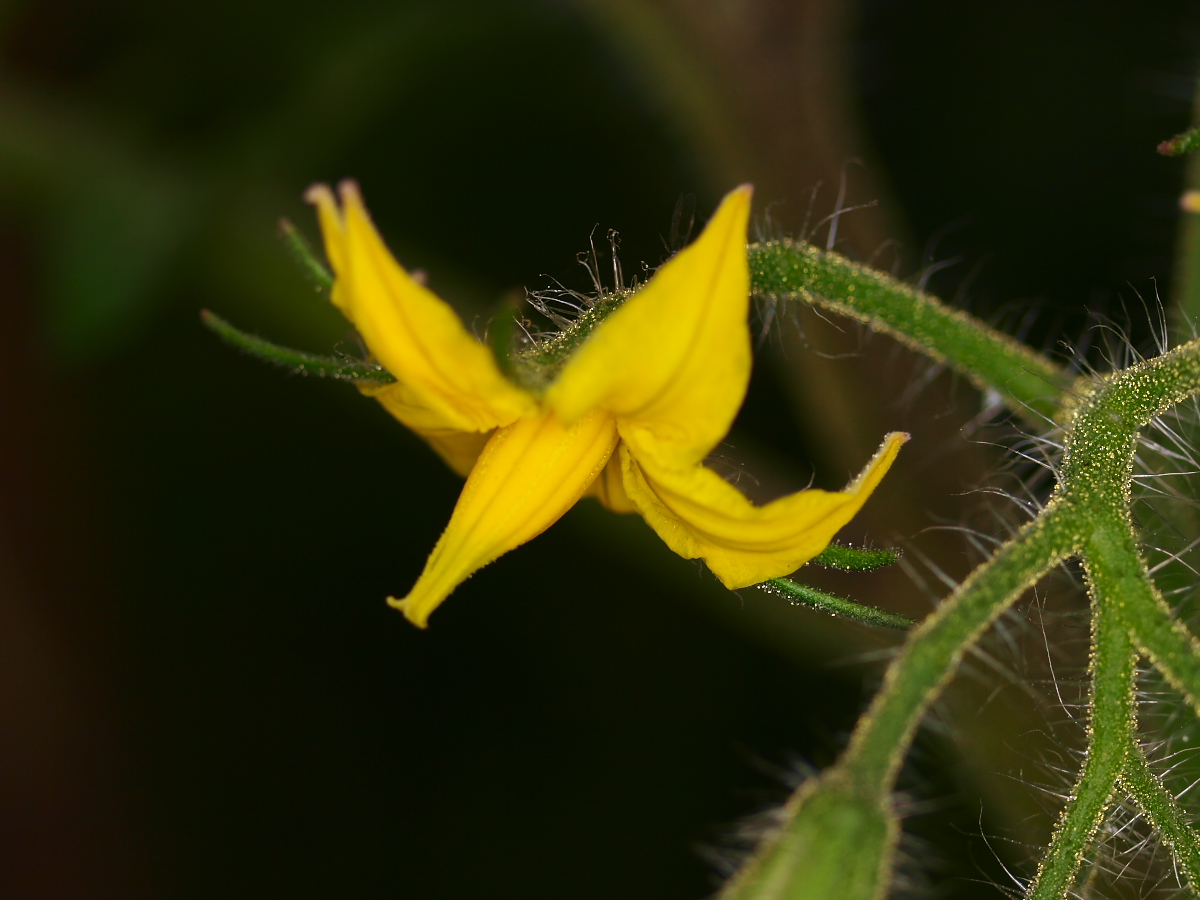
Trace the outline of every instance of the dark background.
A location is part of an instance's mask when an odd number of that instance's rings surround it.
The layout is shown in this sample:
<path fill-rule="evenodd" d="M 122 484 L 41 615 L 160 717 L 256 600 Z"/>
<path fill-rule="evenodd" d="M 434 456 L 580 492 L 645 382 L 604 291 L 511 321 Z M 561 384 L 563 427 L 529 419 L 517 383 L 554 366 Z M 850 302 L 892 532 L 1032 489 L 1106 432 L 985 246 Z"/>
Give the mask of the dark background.
<path fill-rule="evenodd" d="M 700 898 L 712 890 L 744 817 L 780 801 L 805 767 L 832 762 L 896 640 L 752 592 L 726 593 L 703 568 L 672 556 L 642 523 L 583 504 L 548 533 L 477 574 L 418 633 L 382 601 L 410 586 L 451 511 L 460 484 L 416 438 L 346 386 L 293 377 L 241 356 L 200 328 L 201 307 L 280 341 L 323 352 L 348 337 L 346 325 L 293 267 L 274 230 L 281 214 L 317 234 L 300 194 L 310 183 L 355 176 L 395 253 L 477 324 L 514 288 L 588 284 L 575 259 L 595 225 L 620 229 L 625 271 L 660 262 L 677 197 L 693 193 L 701 218 L 733 184 L 754 180 L 760 227 L 799 231 L 814 188 L 813 223 L 836 206 L 880 201 L 840 219 L 837 248 L 913 279 L 1048 349 L 1087 344 L 1089 314 L 1127 321 L 1139 347 L 1151 342 L 1142 301 L 1168 300 L 1183 163 L 1155 156 L 1155 144 L 1188 125 L 1200 37 L 1195 3 L 703 0 L 153 3 L 148 0 L 10 0 L 0 8 L 0 895 L 15 898 L 357 897 Z M 726 449 L 769 495 L 809 483 L 838 488 L 891 428 L 915 433 L 887 484 L 843 536 L 907 547 L 905 570 L 819 582 L 898 612 L 919 615 L 979 558 L 950 524 L 1002 531 L 972 493 L 1000 457 L 967 439 L 980 406 L 973 392 L 853 327 L 790 317 L 765 340 L 748 403 Z M 981 773 L 1027 761 L 1028 700 L 983 702 L 999 680 L 979 675 L 951 695 L 909 767 L 906 880 L 928 877 L 949 897 L 996 896 L 1004 862 L 1030 875 L 1020 844 L 983 841 L 981 833 L 1044 839 L 1053 805 L 1012 798 L 1026 789 Z"/>

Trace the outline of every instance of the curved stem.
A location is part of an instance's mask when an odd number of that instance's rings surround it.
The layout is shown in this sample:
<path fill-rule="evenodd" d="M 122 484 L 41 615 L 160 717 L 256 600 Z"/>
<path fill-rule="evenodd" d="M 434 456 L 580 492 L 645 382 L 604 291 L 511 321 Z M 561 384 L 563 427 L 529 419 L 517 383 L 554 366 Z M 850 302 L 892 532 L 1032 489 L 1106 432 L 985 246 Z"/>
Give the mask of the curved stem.
<path fill-rule="evenodd" d="M 1200 893 L 1200 840 L 1175 798 L 1151 770 L 1144 753 L 1134 735 L 1129 735 L 1130 746 L 1121 778 L 1121 783 L 1133 797 L 1163 840 L 1172 850 L 1193 894 Z"/>
<path fill-rule="evenodd" d="M 784 240 L 752 244 L 748 249 L 753 292 L 775 300 L 799 300 L 827 308 L 863 322 L 898 339 L 934 360 L 945 362 L 982 389 L 993 389 L 1020 415 L 1039 426 L 1060 417 L 1061 399 L 1071 380 L 1067 372 L 1043 356 L 968 314 L 954 309 L 879 272 L 853 262 L 833 252 L 823 251 L 807 244 Z"/>
<path fill-rule="evenodd" d="M 1111 803 L 1118 779 L 1125 770 L 1134 726 L 1133 681 L 1137 655 L 1120 619 L 1105 605 L 1107 596 L 1097 585 L 1094 596 L 1091 673 L 1093 681 L 1086 762 L 1060 818 L 1036 876 L 1025 896 L 1030 900 L 1062 900 L 1073 885 L 1084 856 Z M 1093 566 L 1085 560 L 1090 576 Z"/>
<path fill-rule="evenodd" d="M 1175 618 L 1150 577 L 1138 553 L 1132 527 L 1122 522 L 1096 529 L 1090 542 L 1092 548 L 1087 556 L 1096 572 L 1089 567 L 1089 574 L 1095 577 L 1097 573 L 1108 582 L 1106 588 L 1110 602 L 1136 644 L 1194 709 L 1200 710 L 1200 644 L 1181 621 Z"/>
<path fill-rule="evenodd" d="M 913 634 L 899 657 L 889 666 L 882 687 L 858 725 L 838 768 L 848 773 L 859 789 L 882 795 L 891 789 L 895 775 L 923 714 L 955 670 L 964 653 L 994 619 L 1051 568 L 1077 550 L 1073 543 L 1074 526 L 1069 511 L 1052 505 L 1030 523 L 989 560 L 979 567 Z"/>
<path fill-rule="evenodd" d="M 876 873 L 840 896 L 876 900 L 884 893 L 894 851 L 896 824 L 888 795 L 921 717 L 986 627 L 1055 564 L 1082 553 L 1093 596 L 1092 702 L 1087 759 L 1028 897 L 1059 900 L 1071 890 L 1082 860 L 1106 812 L 1119 778 L 1126 778 L 1166 830 L 1181 825 L 1182 816 L 1128 759 L 1135 754 L 1132 682 L 1136 649 L 1141 648 L 1200 711 L 1200 646 L 1166 606 L 1140 556 L 1128 508 L 1138 431 L 1172 406 L 1200 392 L 1200 339 L 1085 385 L 1065 413 L 1058 409 L 1063 373 L 1038 355 L 930 299 L 835 256 L 799 245 L 778 242 L 750 247 L 755 288 L 773 297 L 819 303 L 872 323 L 995 389 L 1026 414 L 1063 418 L 1065 452 L 1059 471 L 1059 485 L 1046 508 L 981 566 L 910 636 L 838 763 L 816 782 L 794 794 L 781 829 L 764 843 L 730 886 L 738 900 L 804 896 L 816 873 L 829 877 L 841 853 L 856 854 L 860 872 Z M 1193 842 L 1177 827 L 1172 837 L 1185 867 L 1192 866 Z"/>

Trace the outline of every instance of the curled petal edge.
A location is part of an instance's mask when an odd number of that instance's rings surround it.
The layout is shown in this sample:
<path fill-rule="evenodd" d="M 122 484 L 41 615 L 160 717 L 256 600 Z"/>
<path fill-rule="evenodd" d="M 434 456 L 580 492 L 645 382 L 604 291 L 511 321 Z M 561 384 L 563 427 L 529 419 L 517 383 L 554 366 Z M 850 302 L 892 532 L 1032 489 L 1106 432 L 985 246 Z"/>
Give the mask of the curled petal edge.
<path fill-rule="evenodd" d="M 726 588 L 737 589 L 787 575 L 819 554 L 860 509 L 888 470 L 909 435 L 898 432 L 888 434 L 879 450 L 859 475 L 840 493 L 814 489 L 792 494 L 758 507 L 709 468 L 697 466 L 684 470 L 663 469 L 637 458 L 623 442 L 620 452 L 624 488 L 629 499 L 653 529 L 673 551 L 687 559 L 702 558 Z"/>

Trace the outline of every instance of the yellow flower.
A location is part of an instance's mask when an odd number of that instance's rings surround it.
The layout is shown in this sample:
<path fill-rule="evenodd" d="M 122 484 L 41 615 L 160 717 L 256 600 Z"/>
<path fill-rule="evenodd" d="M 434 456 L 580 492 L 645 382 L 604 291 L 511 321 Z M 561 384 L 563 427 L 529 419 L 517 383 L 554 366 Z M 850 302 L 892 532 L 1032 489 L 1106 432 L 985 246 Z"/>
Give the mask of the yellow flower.
<path fill-rule="evenodd" d="M 907 435 L 891 433 L 865 469 L 841 492 L 805 490 L 757 507 L 702 462 L 727 433 L 744 398 L 750 376 L 749 283 L 745 241 L 752 189 L 745 185 L 728 194 L 699 238 L 660 268 L 647 284 L 597 324 L 544 390 L 519 385 L 505 377 L 490 350 L 467 331 L 452 309 L 397 263 L 374 228 L 354 182 L 340 184 L 340 205 L 328 186 L 316 185 L 305 196 L 317 209 L 327 255 L 336 277 L 331 299 L 357 329 L 370 351 L 397 382 L 362 386 L 467 480 L 449 523 L 408 596 L 387 601 L 422 628 L 433 610 L 472 573 L 544 531 L 587 494 L 617 512 L 638 512 L 674 552 L 688 559 L 701 558 L 728 588 L 736 589 L 788 574 L 820 553 L 860 508 L 890 466 Z"/>

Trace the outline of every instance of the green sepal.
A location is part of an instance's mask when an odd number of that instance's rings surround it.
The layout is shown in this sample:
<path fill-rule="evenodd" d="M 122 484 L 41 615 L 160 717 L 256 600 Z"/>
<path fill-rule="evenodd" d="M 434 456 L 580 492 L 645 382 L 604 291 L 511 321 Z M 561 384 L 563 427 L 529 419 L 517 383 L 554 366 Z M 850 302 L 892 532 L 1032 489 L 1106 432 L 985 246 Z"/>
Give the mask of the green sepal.
<path fill-rule="evenodd" d="M 1197 126 L 1159 144 L 1157 149 L 1160 154 L 1167 156 L 1179 156 L 1193 151 L 1200 148 L 1200 126 Z"/>
<path fill-rule="evenodd" d="M 230 344 L 269 363 L 286 368 L 294 373 L 354 382 L 392 383 L 397 379 L 376 363 L 340 357 L 316 355 L 280 346 L 240 330 L 208 310 L 202 310 L 201 317 L 203 324 Z"/>
<path fill-rule="evenodd" d="M 311 245 L 298 229 L 287 218 L 281 218 L 279 224 L 280 232 L 295 261 L 319 290 L 330 290 L 335 282 L 333 276 L 317 257 Z"/>
<path fill-rule="evenodd" d="M 825 550 L 809 562 L 820 566 L 850 572 L 872 571 L 889 566 L 897 562 L 903 553 L 900 549 L 892 548 L 877 549 L 857 548 L 832 542 Z"/>
<path fill-rule="evenodd" d="M 769 593 L 784 597 L 790 601 L 824 611 L 837 617 L 846 618 L 863 623 L 900 630 L 908 630 L 915 623 L 906 617 L 854 602 L 784 578 L 777 578 L 762 583 L 756 586 Z"/>
<path fill-rule="evenodd" d="M 487 331 L 487 343 L 502 373 L 511 381 L 521 383 L 520 374 L 514 352 L 522 299 L 519 295 L 511 294 L 504 299 L 500 313 L 490 321 Z"/>

